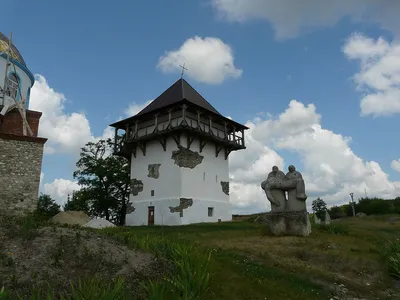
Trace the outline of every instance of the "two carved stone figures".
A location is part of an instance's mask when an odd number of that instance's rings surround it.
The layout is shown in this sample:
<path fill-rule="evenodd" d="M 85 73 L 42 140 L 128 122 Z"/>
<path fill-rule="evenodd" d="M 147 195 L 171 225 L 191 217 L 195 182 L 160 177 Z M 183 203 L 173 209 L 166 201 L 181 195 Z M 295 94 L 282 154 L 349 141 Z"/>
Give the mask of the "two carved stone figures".
<path fill-rule="evenodd" d="M 261 188 L 265 191 L 267 198 L 271 203 L 271 212 L 278 212 L 299 211 L 306 210 L 306 202 L 307 196 L 305 193 L 305 185 L 301 173 L 297 171 L 293 165 L 289 165 L 288 172 L 286 175 L 275 166 L 272 168 L 272 172 L 269 173 L 267 179 L 261 183 Z M 289 197 L 286 200 L 286 191 Z"/>
<path fill-rule="evenodd" d="M 266 180 L 261 183 L 261 188 L 265 191 L 267 198 L 271 204 L 271 212 L 266 213 L 262 216 L 260 221 L 266 224 L 270 231 L 274 235 L 284 235 L 307 236 L 311 233 L 311 225 L 309 220 L 309 216 L 307 212 L 306 203 L 307 196 L 305 193 L 305 184 L 303 179 L 301 173 L 297 171 L 293 165 L 289 165 L 288 172 L 286 175 L 275 166 L 273 167 Z M 288 197 L 286 199 L 286 192 Z"/>

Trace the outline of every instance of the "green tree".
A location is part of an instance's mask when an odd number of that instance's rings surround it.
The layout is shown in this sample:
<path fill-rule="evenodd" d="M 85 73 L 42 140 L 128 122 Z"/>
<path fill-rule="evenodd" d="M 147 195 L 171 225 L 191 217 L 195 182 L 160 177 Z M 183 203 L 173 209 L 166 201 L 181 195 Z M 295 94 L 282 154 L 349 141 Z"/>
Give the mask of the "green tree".
<path fill-rule="evenodd" d="M 323 199 L 322 200 L 319 196 L 318 198 L 312 201 L 312 209 L 319 219 L 323 221 L 325 220 L 325 213 L 327 209 L 327 206 Z"/>
<path fill-rule="evenodd" d="M 85 201 L 89 209 L 90 215 L 104 218 L 120 225 L 125 225 L 126 206 L 129 199 L 130 183 L 130 162 L 123 157 L 112 155 L 113 145 L 111 138 L 107 140 L 101 140 L 96 143 L 90 142 L 85 145 L 81 150 L 80 157 L 76 165 L 77 169 L 73 175 L 81 187 L 79 194 L 80 201 Z"/>
<path fill-rule="evenodd" d="M 86 196 L 86 195 L 85 191 L 78 190 L 73 192 L 71 198 L 69 194 L 67 200 L 68 201 L 64 204 L 63 209 L 65 211 L 82 211 L 89 215 L 91 215 L 89 205 L 89 200 Z"/>
<path fill-rule="evenodd" d="M 335 219 L 342 218 L 346 216 L 346 212 L 345 211 L 344 206 L 333 206 L 328 210 L 330 215 L 331 219 Z"/>
<path fill-rule="evenodd" d="M 50 195 L 45 194 L 41 194 L 38 199 L 36 213 L 40 216 L 48 219 L 60 212 L 60 205 L 57 204 L 54 199 L 52 199 Z"/>

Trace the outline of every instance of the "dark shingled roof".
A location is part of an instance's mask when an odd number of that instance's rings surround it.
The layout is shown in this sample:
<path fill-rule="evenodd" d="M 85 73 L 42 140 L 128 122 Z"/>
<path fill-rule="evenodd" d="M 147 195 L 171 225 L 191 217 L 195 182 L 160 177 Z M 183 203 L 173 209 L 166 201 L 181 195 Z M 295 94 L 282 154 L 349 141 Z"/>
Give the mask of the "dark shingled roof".
<path fill-rule="evenodd" d="M 11 46 L 11 50 L 12 54 L 11 55 L 14 59 L 18 61 L 26 67 L 25 61 L 24 60 L 22 56 L 16 47 L 15 47 L 13 43 Z M 4 35 L 4 34 L 0 32 L 0 52 L 6 51 L 9 41 L 8 37 Z"/>
<path fill-rule="evenodd" d="M 141 111 L 135 115 L 126 119 L 110 124 L 111 127 L 118 127 L 123 126 L 133 121 L 142 116 L 148 115 L 161 109 L 171 106 L 175 104 L 187 102 L 194 104 L 198 107 L 210 112 L 216 115 L 220 118 L 234 124 L 240 128 L 248 129 L 247 127 L 223 116 L 205 99 L 189 84 L 182 78 L 177 81 Z"/>
<path fill-rule="evenodd" d="M 180 102 L 186 100 L 206 110 L 214 113 L 220 115 L 220 113 L 205 99 L 189 84 L 183 79 L 179 79 L 170 87 L 147 106 L 135 116 L 139 116 L 153 112 L 157 110 Z"/>

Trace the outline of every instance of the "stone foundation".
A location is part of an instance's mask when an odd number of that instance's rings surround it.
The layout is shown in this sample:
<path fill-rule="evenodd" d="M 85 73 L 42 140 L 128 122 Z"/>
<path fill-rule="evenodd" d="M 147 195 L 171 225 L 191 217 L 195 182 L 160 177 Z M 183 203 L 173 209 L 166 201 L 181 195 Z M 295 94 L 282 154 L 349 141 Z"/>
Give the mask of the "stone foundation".
<path fill-rule="evenodd" d="M 285 212 L 270 212 L 260 215 L 257 221 L 261 223 L 266 224 L 268 230 L 272 235 L 279 236 L 289 235 L 290 236 L 306 236 L 310 235 L 311 231 L 311 225 L 308 212 L 304 210 L 303 211 Z"/>
<path fill-rule="evenodd" d="M 44 144 L 48 140 L 43 138 L 22 136 L 12 134 L 0 133 L 0 214 L 15 215 L 19 215 L 31 212 L 36 209 L 38 198 Z"/>

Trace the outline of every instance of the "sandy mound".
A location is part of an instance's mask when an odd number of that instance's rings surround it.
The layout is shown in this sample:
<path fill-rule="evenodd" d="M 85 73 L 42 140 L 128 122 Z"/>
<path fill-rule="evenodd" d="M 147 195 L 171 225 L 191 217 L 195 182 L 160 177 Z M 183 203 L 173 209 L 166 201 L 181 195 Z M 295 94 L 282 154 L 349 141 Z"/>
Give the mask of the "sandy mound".
<path fill-rule="evenodd" d="M 98 229 L 110 227 L 116 227 L 114 224 L 104 219 L 94 219 L 90 221 L 83 225 L 81 226 L 84 227 L 96 228 Z"/>
<path fill-rule="evenodd" d="M 42 228 L 37 230 L 37 234 L 31 236 L 29 240 L 23 239 L 14 233 L 0 243 L 0 285 L 4 285 L 9 292 L 23 294 L 28 293 L 33 285 L 45 288 L 49 282 L 55 290 L 56 294 L 70 287 L 70 281 L 77 283 L 77 279 L 94 276 L 99 277 L 106 282 L 111 282 L 113 278 L 120 276 L 125 277 L 127 288 L 131 291 L 135 291 L 140 283 L 141 277 L 149 272 L 150 277 L 158 271 L 157 263 L 151 254 L 129 248 L 111 239 L 97 235 L 91 232 L 58 227 L 52 228 Z M 15 277 L 17 282 L 12 281 Z"/>
<path fill-rule="evenodd" d="M 57 214 L 50 219 L 51 222 L 56 223 L 72 225 L 82 225 L 90 221 L 91 220 L 89 216 L 85 213 L 80 211 L 68 211 L 66 212 L 62 211 Z"/>

